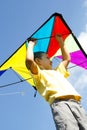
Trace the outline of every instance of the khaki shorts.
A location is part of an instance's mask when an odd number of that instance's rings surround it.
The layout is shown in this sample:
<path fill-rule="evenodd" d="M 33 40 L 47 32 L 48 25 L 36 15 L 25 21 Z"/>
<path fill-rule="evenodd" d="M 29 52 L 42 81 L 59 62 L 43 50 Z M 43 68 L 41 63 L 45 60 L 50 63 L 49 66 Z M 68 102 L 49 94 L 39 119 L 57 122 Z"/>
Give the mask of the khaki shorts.
<path fill-rule="evenodd" d="M 84 110 L 80 104 L 80 102 L 78 102 L 72 99 L 68 99 L 70 100 L 66 100 L 60 101 L 56 100 L 51 104 L 51 108 L 53 116 L 54 121 L 56 126 L 56 130 L 87 130 L 87 116 Z"/>

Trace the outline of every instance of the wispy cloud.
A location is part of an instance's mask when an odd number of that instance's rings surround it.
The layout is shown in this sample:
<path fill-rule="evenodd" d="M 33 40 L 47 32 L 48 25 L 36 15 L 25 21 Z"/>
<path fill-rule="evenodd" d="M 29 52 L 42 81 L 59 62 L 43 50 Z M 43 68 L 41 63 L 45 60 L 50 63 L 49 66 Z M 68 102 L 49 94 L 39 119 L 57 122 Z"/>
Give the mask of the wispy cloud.
<path fill-rule="evenodd" d="M 84 0 L 83 5 L 85 7 L 87 7 L 87 0 Z"/>
<path fill-rule="evenodd" d="M 79 91 L 84 89 L 87 88 L 86 84 L 87 86 L 87 73 L 86 72 L 82 72 L 78 78 L 77 77 L 77 81 L 75 85 L 76 89 Z"/>
<path fill-rule="evenodd" d="M 71 75 L 69 79 L 69 80 L 76 90 L 79 92 L 86 89 L 87 91 L 87 70 L 81 68 L 81 67 L 78 67 L 74 68 L 72 71 L 71 69 L 71 73 L 70 71 Z"/>

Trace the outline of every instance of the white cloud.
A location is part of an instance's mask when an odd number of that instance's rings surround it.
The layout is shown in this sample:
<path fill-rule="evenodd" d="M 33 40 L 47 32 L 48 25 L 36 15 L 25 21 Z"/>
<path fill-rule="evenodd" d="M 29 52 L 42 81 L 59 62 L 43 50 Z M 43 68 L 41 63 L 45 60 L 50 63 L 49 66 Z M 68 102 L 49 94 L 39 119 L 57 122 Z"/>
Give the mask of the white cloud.
<path fill-rule="evenodd" d="M 85 72 L 83 73 L 81 73 L 77 79 L 77 81 L 75 85 L 76 89 L 78 90 L 82 90 L 86 87 L 87 88 L 86 84 L 87 86 L 87 73 Z"/>
<path fill-rule="evenodd" d="M 86 70 L 79 67 L 74 68 L 73 71 L 72 69 L 70 74 L 72 75 L 69 77 L 69 80 L 75 89 L 79 92 L 83 90 L 84 92 L 85 88 L 87 91 L 87 71 Z"/>
<path fill-rule="evenodd" d="M 81 44 L 86 53 L 87 53 L 87 25 L 86 23 L 85 30 L 85 31 L 80 33 L 78 37 L 78 40 Z"/>
<path fill-rule="evenodd" d="M 86 7 L 87 7 L 87 0 L 84 0 L 83 6 Z"/>

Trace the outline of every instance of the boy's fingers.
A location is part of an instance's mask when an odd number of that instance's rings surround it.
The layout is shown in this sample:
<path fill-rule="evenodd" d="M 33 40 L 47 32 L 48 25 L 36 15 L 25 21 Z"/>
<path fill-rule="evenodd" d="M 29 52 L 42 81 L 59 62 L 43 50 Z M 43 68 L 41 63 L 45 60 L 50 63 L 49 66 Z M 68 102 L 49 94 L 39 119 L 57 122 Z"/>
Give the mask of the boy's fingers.
<path fill-rule="evenodd" d="M 55 36 L 61 37 L 63 35 L 61 34 L 56 34 Z"/>
<path fill-rule="evenodd" d="M 27 42 L 32 41 L 37 41 L 37 39 L 35 38 L 31 38 L 33 37 L 29 38 L 27 40 L 29 41 Z"/>

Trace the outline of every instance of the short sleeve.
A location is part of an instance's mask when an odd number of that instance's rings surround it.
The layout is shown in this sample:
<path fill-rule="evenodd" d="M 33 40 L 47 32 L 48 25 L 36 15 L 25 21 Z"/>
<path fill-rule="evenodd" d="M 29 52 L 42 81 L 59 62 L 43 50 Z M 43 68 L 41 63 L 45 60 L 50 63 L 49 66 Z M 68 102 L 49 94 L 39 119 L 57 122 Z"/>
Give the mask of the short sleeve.
<path fill-rule="evenodd" d="M 70 77 L 70 74 L 66 69 L 62 63 L 58 64 L 60 65 L 54 70 L 61 72 L 60 73 L 64 75 L 64 76 L 66 79 L 69 75 Z"/>
<path fill-rule="evenodd" d="M 38 72 L 38 74 L 33 74 L 31 73 L 32 78 L 33 76 L 33 81 L 36 86 L 40 85 L 40 69 L 37 64 Z"/>

